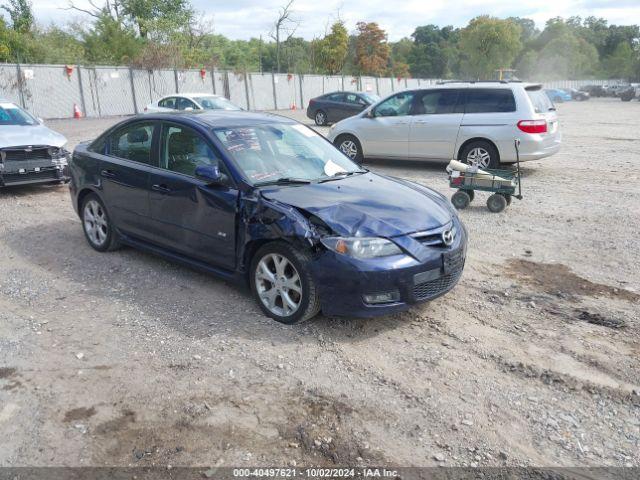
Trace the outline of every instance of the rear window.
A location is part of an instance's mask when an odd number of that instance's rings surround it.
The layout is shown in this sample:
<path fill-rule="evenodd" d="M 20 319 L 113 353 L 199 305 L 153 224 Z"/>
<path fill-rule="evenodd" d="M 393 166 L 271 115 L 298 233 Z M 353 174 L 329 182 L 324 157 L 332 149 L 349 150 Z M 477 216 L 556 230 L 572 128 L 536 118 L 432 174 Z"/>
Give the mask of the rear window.
<path fill-rule="evenodd" d="M 554 108 L 553 104 L 546 93 L 541 89 L 536 89 L 534 90 L 526 90 L 527 94 L 529 97 L 536 113 L 544 113 L 549 111 Z"/>
<path fill-rule="evenodd" d="M 487 113 L 510 112 L 516 111 L 515 97 L 510 89 L 479 89 L 471 88 L 467 90 L 467 96 L 465 113 Z"/>

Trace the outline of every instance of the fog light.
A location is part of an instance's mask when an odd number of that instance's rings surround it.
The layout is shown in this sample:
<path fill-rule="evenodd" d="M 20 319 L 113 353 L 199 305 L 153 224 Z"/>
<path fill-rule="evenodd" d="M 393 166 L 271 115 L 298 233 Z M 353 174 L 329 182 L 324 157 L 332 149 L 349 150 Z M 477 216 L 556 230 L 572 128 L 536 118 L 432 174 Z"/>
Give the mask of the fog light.
<path fill-rule="evenodd" d="M 400 294 L 398 290 L 393 290 L 395 291 L 384 292 L 372 294 L 368 294 L 363 296 L 365 303 L 370 304 L 379 304 L 396 302 L 400 300 Z"/>

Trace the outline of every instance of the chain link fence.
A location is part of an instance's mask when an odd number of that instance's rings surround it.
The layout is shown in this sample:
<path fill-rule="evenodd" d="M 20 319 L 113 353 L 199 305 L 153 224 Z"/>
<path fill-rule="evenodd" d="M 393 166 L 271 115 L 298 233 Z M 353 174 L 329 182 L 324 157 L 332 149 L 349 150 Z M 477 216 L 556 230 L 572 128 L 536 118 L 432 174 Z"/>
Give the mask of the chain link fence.
<path fill-rule="evenodd" d="M 250 110 L 306 109 L 310 99 L 329 92 L 344 90 L 369 92 L 384 97 L 401 90 L 427 87 L 437 83 L 439 79 L 391 78 L 364 76 L 338 76 L 232 72 L 210 69 L 176 70 L 172 69 L 150 70 L 139 70 L 126 67 L 102 66 L 88 67 L 78 66 L 12 64 L 0 64 L 0 97 L 20 105 L 36 116 L 47 119 L 56 118 L 72 118 L 77 108 L 84 116 L 93 117 L 132 115 L 144 111 L 145 106 L 163 96 L 178 93 L 212 93 L 224 96 L 241 107 Z M 621 81 L 603 80 L 563 80 L 544 83 L 548 88 L 578 88 L 586 84 L 599 85 L 623 83 Z"/>

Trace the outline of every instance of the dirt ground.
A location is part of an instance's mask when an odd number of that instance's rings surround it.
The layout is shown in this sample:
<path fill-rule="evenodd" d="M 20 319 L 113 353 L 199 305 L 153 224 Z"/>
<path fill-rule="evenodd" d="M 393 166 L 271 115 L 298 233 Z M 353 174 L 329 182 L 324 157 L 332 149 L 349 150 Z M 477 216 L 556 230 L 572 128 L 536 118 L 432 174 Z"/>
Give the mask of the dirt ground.
<path fill-rule="evenodd" d="M 28 187 L 0 190 L 0 451 L 0 466 L 151 466 L 348 465 L 445 466 L 640 466 L 640 104 L 608 99 L 559 105 L 565 144 L 560 155 L 524 166 L 523 198 L 499 215 L 488 213 L 482 193 L 461 216 L 470 231 L 469 259 L 461 282 L 449 295 L 401 314 L 373 320 L 321 317 L 300 326 L 282 326 L 263 316 L 247 291 L 129 248 L 103 255 L 88 247 L 70 203 L 67 187 Z M 372 161 L 368 166 L 375 171 L 411 178 L 450 195 L 443 165 Z M 118 119 L 52 121 L 48 124 L 68 136 L 71 146 L 98 133 Z"/>

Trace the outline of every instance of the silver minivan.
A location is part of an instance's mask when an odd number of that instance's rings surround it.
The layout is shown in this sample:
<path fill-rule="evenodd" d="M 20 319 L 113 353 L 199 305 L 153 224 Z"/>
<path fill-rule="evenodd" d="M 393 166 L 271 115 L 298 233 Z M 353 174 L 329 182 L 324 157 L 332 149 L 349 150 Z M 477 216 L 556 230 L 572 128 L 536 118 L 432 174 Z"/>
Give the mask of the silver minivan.
<path fill-rule="evenodd" d="M 485 168 L 496 167 L 502 164 L 516 162 L 515 139 L 520 139 L 520 161 L 547 158 L 560 150 L 561 136 L 556 109 L 542 89 L 542 85 L 511 82 L 453 82 L 433 86 L 429 88 L 395 93 L 357 115 L 339 122 L 331 127 L 328 137 L 341 151 L 354 160 L 360 162 L 365 158 L 378 158 L 424 160 L 449 160 L 453 158 Z"/>

